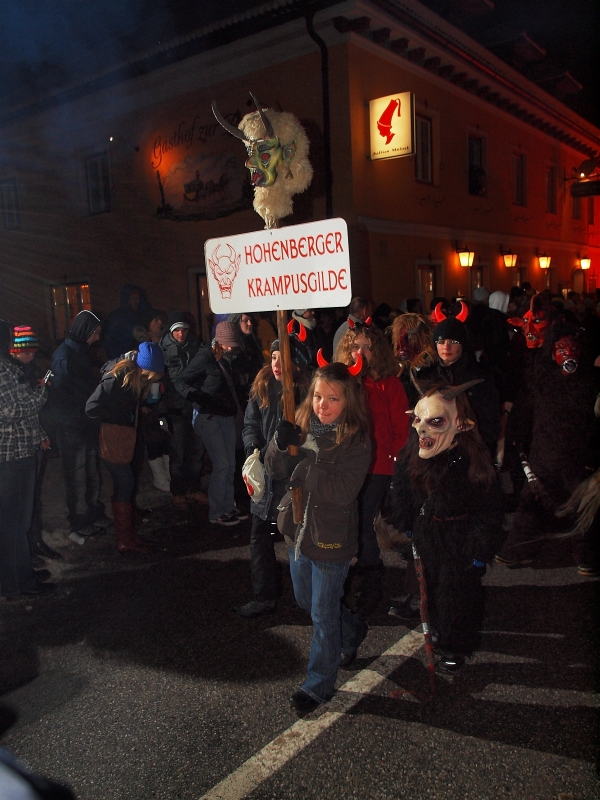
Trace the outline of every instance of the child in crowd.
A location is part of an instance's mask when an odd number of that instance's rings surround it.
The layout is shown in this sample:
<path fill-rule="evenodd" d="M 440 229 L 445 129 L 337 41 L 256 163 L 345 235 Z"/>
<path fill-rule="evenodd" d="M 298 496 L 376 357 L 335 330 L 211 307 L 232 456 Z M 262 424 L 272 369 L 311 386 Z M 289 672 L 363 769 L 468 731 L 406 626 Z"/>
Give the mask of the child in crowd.
<path fill-rule="evenodd" d="M 273 480 L 288 480 L 288 490 L 281 503 L 278 526 L 290 546 L 290 568 L 296 602 L 312 616 L 313 634 L 306 680 L 290 699 L 290 706 L 300 714 L 308 713 L 332 698 L 340 661 L 350 664 L 367 632 L 367 624 L 341 603 L 345 579 L 358 545 L 358 496 L 370 462 L 371 448 L 368 417 L 362 392 L 345 365 L 334 363 L 315 370 L 307 396 L 296 412 L 297 426 L 285 420 L 280 422 L 266 452 L 265 469 Z M 293 512 L 293 489 L 301 489 L 301 522 L 295 523 Z M 299 456 L 288 454 L 288 445 L 299 446 Z"/>

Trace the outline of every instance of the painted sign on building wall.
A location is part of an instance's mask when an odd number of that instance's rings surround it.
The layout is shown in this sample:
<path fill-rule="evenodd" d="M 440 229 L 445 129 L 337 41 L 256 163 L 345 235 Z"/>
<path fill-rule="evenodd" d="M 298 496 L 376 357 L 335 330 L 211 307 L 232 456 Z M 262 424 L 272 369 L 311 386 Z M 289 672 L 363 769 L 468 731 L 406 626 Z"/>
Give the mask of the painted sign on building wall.
<path fill-rule="evenodd" d="M 371 160 L 394 158 L 415 154 L 414 117 L 414 95 L 408 91 L 372 100 L 369 104 L 370 122 L 370 156 Z"/>
<path fill-rule="evenodd" d="M 341 307 L 348 305 L 351 299 L 350 269 L 347 224 L 343 219 L 338 218 L 275 229 L 258 231 L 208 240 L 205 244 L 205 258 L 210 307 L 215 314 L 302 308 Z"/>

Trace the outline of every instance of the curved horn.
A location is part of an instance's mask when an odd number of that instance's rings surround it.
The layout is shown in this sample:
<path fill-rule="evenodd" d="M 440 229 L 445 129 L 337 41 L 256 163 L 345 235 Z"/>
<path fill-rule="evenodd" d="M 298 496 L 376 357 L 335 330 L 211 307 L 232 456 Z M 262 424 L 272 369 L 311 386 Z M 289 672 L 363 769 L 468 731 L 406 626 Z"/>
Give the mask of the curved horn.
<path fill-rule="evenodd" d="M 305 341 L 307 337 L 307 333 L 306 328 L 305 326 L 299 323 L 299 329 L 298 338 L 301 342 Z"/>
<path fill-rule="evenodd" d="M 457 320 L 463 323 L 465 322 L 468 316 L 469 311 L 467 306 L 461 299 L 461 310 L 456 317 Z"/>
<path fill-rule="evenodd" d="M 466 382 L 457 386 L 452 387 L 446 392 L 442 394 L 442 398 L 447 401 L 454 399 L 460 394 L 475 385 L 486 381 L 482 378 Z"/>
<path fill-rule="evenodd" d="M 350 329 L 354 329 L 356 326 L 356 324 L 349 316 L 347 321 Z"/>
<path fill-rule="evenodd" d="M 369 327 L 372 325 L 372 316 L 370 316 L 366 318 L 363 324 L 364 326 Z"/>
<path fill-rule="evenodd" d="M 249 92 L 256 107 L 265 128 L 266 138 L 271 139 L 276 138 L 272 125 L 262 108 L 262 106 L 258 101 L 253 93 Z"/>
<path fill-rule="evenodd" d="M 216 103 L 213 99 L 211 103 L 212 110 L 215 117 L 218 122 L 228 133 L 245 142 L 254 141 L 251 137 L 247 137 L 240 129 L 232 125 L 224 119 L 218 110 Z"/>
<path fill-rule="evenodd" d="M 436 306 L 431 316 L 432 321 L 437 324 L 446 319 L 446 315 L 442 311 L 442 302 L 439 302 Z"/>
<path fill-rule="evenodd" d="M 530 305 L 530 309 L 529 309 L 533 317 L 534 311 L 534 301 L 536 297 L 537 297 L 539 293 L 538 294 L 534 294 L 531 298 Z"/>
<path fill-rule="evenodd" d="M 322 352 L 322 348 L 319 348 L 318 353 L 317 351 L 316 359 L 319 367 L 324 367 L 329 365 L 329 362 L 326 361 L 324 357 Z"/>
<path fill-rule="evenodd" d="M 290 336 L 293 332 L 294 326 L 294 319 L 290 319 L 287 325 L 287 332 Z"/>
<path fill-rule="evenodd" d="M 417 380 L 412 368 L 411 368 L 409 372 L 410 378 L 411 381 L 417 390 L 421 398 L 426 394 L 423 387 Z"/>
<path fill-rule="evenodd" d="M 363 361 L 362 356 L 358 353 L 356 363 L 352 366 L 348 366 L 348 371 L 351 375 L 355 377 L 361 372 L 363 365 Z"/>

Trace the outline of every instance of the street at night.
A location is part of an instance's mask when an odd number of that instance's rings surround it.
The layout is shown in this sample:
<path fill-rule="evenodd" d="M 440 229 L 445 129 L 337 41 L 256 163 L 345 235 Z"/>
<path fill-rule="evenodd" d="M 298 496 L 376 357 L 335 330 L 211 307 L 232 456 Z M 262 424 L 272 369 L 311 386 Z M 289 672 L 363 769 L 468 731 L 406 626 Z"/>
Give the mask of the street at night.
<path fill-rule="evenodd" d="M 111 535 L 60 547 L 66 562 L 57 570 L 61 588 L 50 598 L 1 604 L 2 691 L 1 713 L 2 743 L 37 772 L 69 785 L 81 800 L 164 798 L 250 798 L 254 800 L 442 798 L 534 798 L 591 800 L 597 797 L 596 605 L 599 580 L 578 577 L 569 543 L 548 545 L 532 569 L 510 570 L 494 564 L 485 578 L 488 602 L 481 647 L 456 678 L 437 677 L 437 701 L 430 700 L 422 635 L 393 619 L 382 602 L 352 671 L 340 672 L 335 700 L 299 722 L 288 706 L 288 697 L 302 679 L 310 645 L 310 618 L 295 606 L 288 575 L 276 615 L 244 621 L 231 610 L 249 596 L 248 528 L 211 532 L 203 507 L 176 513 L 147 482 L 141 499 L 155 508 L 143 524 L 143 534 L 157 545 L 155 556 L 123 557 L 114 551 Z M 398 553 L 386 551 L 385 597 L 396 596 L 402 585 L 405 562 Z M 45 499 L 50 525 L 60 525 L 62 508 L 56 497 L 57 460 L 50 462 Z M 287 547 L 279 541 L 276 552 L 286 569 Z M 60 542 L 65 534 L 57 528 L 47 541 Z"/>

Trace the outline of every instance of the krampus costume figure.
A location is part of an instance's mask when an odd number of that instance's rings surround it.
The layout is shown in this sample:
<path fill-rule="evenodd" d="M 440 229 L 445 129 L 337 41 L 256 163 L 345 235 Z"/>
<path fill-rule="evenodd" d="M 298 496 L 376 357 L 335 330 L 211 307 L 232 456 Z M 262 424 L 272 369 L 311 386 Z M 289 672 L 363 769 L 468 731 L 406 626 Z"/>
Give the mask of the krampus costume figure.
<path fill-rule="evenodd" d="M 431 324 L 422 315 L 411 313 L 396 316 L 391 328 L 393 352 L 399 363 L 400 370 L 398 374 L 402 382 L 411 406 L 415 405 L 420 397 L 410 377 L 411 372 L 418 377 L 419 371 L 434 364 L 436 360 L 435 348 L 433 344 Z"/>
<path fill-rule="evenodd" d="M 484 595 L 481 579 L 502 537 L 501 494 L 489 453 L 477 430 L 465 390 L 471 387 L 471 382 L 460 386 L 430 389 L 414 407 L 413 432 L 397 464 L 391 491 L 391 521 L 398 530 L 411 532 L 414 548 L 423 565 L 434 644 L 443 654 L 436 667 L 440 671 L 455 675 L 476 646 L 484 609 Z M 409 561 L 407 581 L 415 583 L 413 562 Z"/>
<path fill-rule="evenodd" d="M 592 475 L 598 464 L 598 435 L 594 409 L 598 388 L 598 369 L 591 365 L 591 356 L 586 354 L 582 330 L 573 322 L 561 316 L 543 328 L 543 341 L 530 365 L 508 419 L 506 434 L 507 449 L 518 454 L 527 474 L 527 482 L 522 489 L 518 506 L 509 535 L 496 561 L 511 567 L 527 565 L 536 556 L 542 546 L 545 535 L 551 535 L 565 526 L 554 516 L 558 505 L 565 502 L 579 484 Z"/>

